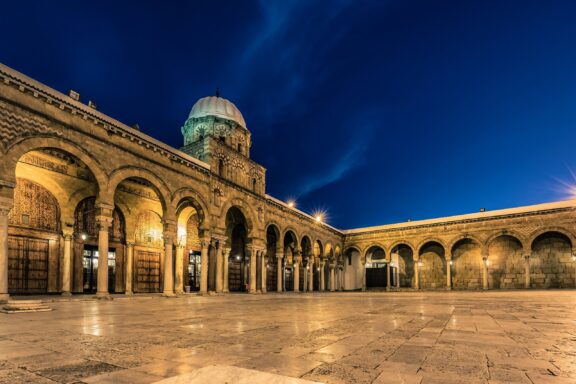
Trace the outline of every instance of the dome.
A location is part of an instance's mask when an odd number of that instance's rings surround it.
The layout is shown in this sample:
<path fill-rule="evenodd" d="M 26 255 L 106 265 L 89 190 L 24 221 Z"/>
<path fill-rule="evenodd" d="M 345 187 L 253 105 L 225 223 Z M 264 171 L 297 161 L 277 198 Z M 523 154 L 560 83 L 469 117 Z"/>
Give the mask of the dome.
<path fill-rule="evenodd" d="M 230 101 L 224 98 L 217 96 L 210 96 L 199 99 L 193 106 L 189 115 L 189 118 L 198 118 L 208 116 L 214 116 L 230 120 L 235 122 L 246 129 L 246 123 L 241 113 L 235 105 Z"/>

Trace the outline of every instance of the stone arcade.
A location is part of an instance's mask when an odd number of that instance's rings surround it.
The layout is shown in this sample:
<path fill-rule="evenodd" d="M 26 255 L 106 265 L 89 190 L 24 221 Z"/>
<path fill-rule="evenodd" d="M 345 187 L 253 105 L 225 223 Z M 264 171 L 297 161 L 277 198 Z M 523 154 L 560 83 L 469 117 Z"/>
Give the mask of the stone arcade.
<path fill-rule="evenodd" d="M 252 138 L 240 111 L 230 101 L 218 96 L 202 98 L 194 106 L 181 129 L 185 145 L 177 150 L 97 111 L 93 103 L 81 104 L 78 93 L 63 94 L 0 64 L 0 301 L 17 294 L 92 293 L 105 297 L 112 293 L 161 293 L 170 296 L 189 290 L 202 292 L 237 292 L 365 290 L 370 288 L 411 289 L 574 288 L 576 279 L 574 255 L 576 201 L 557 202 L 533 206 L 351 230 L 338 230 L 266 194 L 265 169 L 249 158 Z M 106 262 L 101 262 L 101 254 L 108 254 Z"/>

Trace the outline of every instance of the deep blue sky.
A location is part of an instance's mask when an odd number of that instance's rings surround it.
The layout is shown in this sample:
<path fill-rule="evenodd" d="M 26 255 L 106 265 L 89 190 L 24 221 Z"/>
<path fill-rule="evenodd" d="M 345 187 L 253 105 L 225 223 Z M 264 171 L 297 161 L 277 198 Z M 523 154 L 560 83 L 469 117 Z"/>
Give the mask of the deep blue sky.
<path fill-rule="evenodd" d="M 279 198 L 296 197 L 302 210 L 327 209 L 331 225 L 348 228 L 435 217 L 544 202 L 568 197 L 560 183 L 575 181 L 569 170 L 576 169 L 576 1 L 460 1 L 340 1 L 318 0 L 153 2 L 133 1 L 17 1 L 4 3 L 0 34 L 2 38 L 0 61 L 58 90 L 77 89 L 84 100 L 95 100 L 101 111 L 130 125 L 137 122 L 144 132 L 177 148 L 182 144 L 180 129 L 196 99 L 213 94 L 216 87 L 240 108 L 253 135 L 252 157 L 267 168 L 267 192 Z"/>

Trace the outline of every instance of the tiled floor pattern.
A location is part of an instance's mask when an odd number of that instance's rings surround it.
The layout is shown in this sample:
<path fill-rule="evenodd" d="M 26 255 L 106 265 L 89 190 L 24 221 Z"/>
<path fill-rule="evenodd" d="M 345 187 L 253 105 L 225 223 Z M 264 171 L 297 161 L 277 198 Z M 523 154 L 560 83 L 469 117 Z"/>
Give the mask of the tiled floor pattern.
<path fill-rule="evenodd" d="M 88 300 L 59 301 L 52 303 L 53 312 L 22 314 L 0 314 L 0 383 L 149 383 L 192 372 L 200 367 L 213 364 L 236 366 L 328 383 L 419 383 L 423 384 L 442 383 L 557 383 L 576 383 L 576 290 L 533 291 L 358 293 L 235 295 L 175 298 L 147 297 L 122 298 L 110 301 Z"/>

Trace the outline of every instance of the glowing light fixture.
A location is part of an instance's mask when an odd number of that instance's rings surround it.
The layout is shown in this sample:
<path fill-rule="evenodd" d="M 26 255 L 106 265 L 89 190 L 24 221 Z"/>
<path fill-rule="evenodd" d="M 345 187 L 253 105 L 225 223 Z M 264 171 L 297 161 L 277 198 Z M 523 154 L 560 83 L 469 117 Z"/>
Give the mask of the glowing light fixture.
<path fill-rule="evenodd" d="M 290 198 L 287 202 L 288 207 L 293 208 L 297 205 L 296 204 L 295 200 L 291 199 Z"/>
<path fill-rule="evenodd" d="M 237 259 L 238 261 L 241 259 L 240 255 L 237 255 L 236 257 L 236 261 Z"/>
<path fill-rule="evenodd" d="M 423 266 L 423 262 L 422 261 L 418 261 L 418 266 L 421 267 Z"/>
<path fill-rule="evenodd" d="M 88 238 L 87 237 L 86 233 L 82 233 L 80 236 L 81 240 L 84 241 Z"/>
<path fill-rule="evenodd" d="M 451 259 L 449 263 L 452 267 L 453 264 L 453 262 Z"/>

